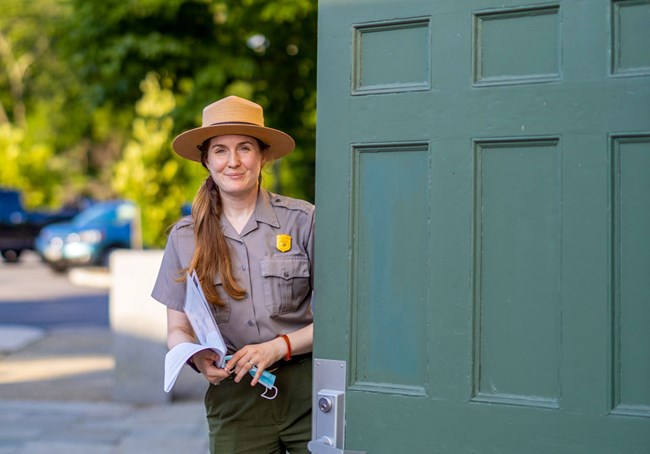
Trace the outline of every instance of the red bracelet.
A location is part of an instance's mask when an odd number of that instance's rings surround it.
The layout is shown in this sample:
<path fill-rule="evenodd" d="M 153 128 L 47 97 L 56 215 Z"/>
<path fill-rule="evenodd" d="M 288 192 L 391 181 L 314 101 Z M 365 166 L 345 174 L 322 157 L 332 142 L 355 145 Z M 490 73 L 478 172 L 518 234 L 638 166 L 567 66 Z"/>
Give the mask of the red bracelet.
<path fill-rule="evenodd" d="M 289 339 L 287 335 L 285 334 L 281 334 L 276 337 L 280 337 L 283 338 L 287 345 L 288 350 L 286 356 L 285 354 L 284 360 L 287 361 L 291 360 L 291 352 L 292 354 L 291 348 L 291 344 Z"/>

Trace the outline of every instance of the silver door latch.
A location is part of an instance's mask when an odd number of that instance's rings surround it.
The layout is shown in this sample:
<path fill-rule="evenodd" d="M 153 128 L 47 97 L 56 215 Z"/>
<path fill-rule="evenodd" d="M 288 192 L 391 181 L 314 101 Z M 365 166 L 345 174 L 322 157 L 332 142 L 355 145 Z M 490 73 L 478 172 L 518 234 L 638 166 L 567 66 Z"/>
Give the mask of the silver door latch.
<path fill-rule="evenodd" d="M 366 451 L 355 451 L 345 450 L 329 446 L 323 443 L 319 440 L 315 441 L 310 441 L 308 444 L 308 448 L 311 454 L 366 454 Z"/>
<path fill-rule="evenodd" d="M 345 404 L 346 364 L 342 361 L 314 359 L 314 383 L 312 439 L 308 444 L 309 451 L 313 454 L 367 454 L 361 451 L 344 450 L 345 426 Z"/>

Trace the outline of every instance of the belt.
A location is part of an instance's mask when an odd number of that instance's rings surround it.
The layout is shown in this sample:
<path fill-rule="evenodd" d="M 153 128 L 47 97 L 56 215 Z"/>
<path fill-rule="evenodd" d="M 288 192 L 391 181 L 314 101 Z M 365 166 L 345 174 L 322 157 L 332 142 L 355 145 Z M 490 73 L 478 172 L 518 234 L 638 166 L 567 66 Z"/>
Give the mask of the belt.
<path fill-rule="evenodd" d="M 312 353 L 303 354 L 292 356 L 290 360 L 286 361 L 287 360 L 281 360 L 273 364 L 266 369 L 268 372 L 272 373 L 282 367 L 286 367 L 286 366 L 306 361 L 307 360 L 311 360 L 312 356 Z"/>
<path fill-rule="evenodd" d="M 280 368 L 299 363 L 312 359 L 312 353 L 303 354 L 292 356 L 291 360 L 285 361 L 286 360 L 281 360 L 273 364 L 265 370 L 270 373 L 274 373 Z M 226 378 L 226 380 L 230 380 L 234 379 L 233 373 Z"/>

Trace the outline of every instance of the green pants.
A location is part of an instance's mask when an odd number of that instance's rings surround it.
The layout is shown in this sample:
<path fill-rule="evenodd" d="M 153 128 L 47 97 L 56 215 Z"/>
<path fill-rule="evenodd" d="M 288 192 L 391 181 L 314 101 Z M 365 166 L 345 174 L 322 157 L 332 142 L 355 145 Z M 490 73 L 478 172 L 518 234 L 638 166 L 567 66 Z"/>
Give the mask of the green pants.
<path fill-rule="evenodd" d="M 251 386 L 249 381 L 253 378 L 248 374 L 239 384 L 230 379 L 223 380 L 220 385 L 210 385 L 205 395 L 205 404 L 209 428 L 211 454 L 283 454 L 287 451 L 292 454 L 308 454 L 307 444 L 311 438 L 312 376 L 312 363 L 311 354 L 284 364 L 273 372 L 276 376 L 275 386 L 279 389 L 275 399 L 268 400 L 260 396 L 266 389 L 261 385 Z M 272 390 L 267 393 L 272 395 Z"/>

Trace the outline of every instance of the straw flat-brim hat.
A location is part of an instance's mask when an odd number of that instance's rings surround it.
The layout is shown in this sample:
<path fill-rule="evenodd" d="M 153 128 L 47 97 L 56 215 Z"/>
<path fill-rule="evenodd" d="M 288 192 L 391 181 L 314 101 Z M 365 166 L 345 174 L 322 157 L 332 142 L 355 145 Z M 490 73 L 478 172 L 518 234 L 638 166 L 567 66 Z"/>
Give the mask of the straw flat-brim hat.
<path fill-rule="evenodd" d="M 295 148 L 295 142 L 287 133 L 271 128 L 265 127 L 262 107 L 255 103 L 236 96 L 229 96 L 213 103 L 204 108 L 202 118 L 202 126 L 182 133 L 175 138 L 172 144 L 174 151 L 183 158 L 199 162 L 201 158 L 200 146 L 209 138 L 224 135 L 244 135 L 257 138 L 270 147 L 264 157 L 269 161 L 282 157 L 290 153 Z"/>

